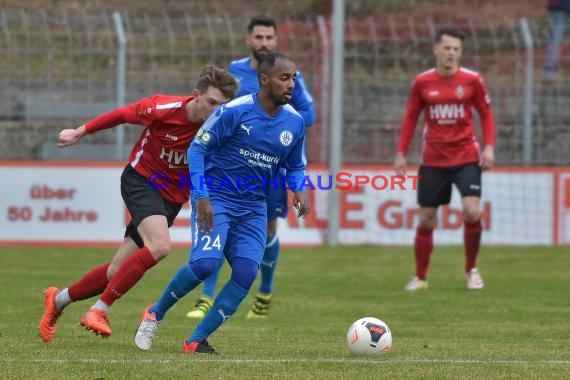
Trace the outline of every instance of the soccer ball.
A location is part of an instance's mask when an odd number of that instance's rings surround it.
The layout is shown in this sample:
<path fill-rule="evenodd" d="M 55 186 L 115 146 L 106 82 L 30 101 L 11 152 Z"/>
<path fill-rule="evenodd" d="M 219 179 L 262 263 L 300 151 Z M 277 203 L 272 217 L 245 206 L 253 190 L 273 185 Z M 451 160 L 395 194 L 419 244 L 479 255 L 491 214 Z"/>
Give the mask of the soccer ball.
<path fill-rule="evenodd" d="M 381 320 L 373 317 L 364 317 L 354 322 L 349 329 L 347 333 L 347 343 L 349 351 L 353 354 L 362 355 L 379 355 L 387 353 L 391 351 L 392 341 L 392 334 L 387 324 Z"/>

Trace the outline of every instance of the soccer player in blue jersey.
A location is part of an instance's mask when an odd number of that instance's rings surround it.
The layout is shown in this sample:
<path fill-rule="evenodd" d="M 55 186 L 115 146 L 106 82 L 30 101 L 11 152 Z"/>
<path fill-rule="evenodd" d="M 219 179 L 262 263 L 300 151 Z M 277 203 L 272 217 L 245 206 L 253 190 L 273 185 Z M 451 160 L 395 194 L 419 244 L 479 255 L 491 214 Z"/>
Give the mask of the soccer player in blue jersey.
<path fill-rule="evenodd" d="M 264 255 L 260 269 L 261 277 L 254 304 L 246 317 L 250 319 L 266 317 L 272 297 L 275 271 L 280 251 L 280 245 L 277 233 L 277 218 L 285 218 L 288 212 L 287 199 L 287 192 L 283 187 L 270 191 L 267 200 L 268 215 L 267 236 Z M 240 83 L 240 87 L 236 97 L 259 92 L 259 83 L 257 77 L 257 68 L 260 61 L 263 57 L 277 48 L 276 23 L 272 18 L 265 16 L 255 16 L 250 20 L 247 30 L 246 42 L 250 50 L 250 56 L 230 63 L 228 70 Z M 290 103 L 303 118 L 307 128 L 315 122 L 315 114 L 312 96 L 300 72 L 297 70 L 295 84 Z M 202 319 L 212 305 L 222 261 L 219 268 L 204 283 L 203 294 L 197 301 L 193 309 L 188 312 L 187 316 L 192 319 Z M 285 175 L 281 171 L 280 176 Z"/>
<path fill-rule="evenodd" d="M 193 188 L 191 195 L 192 207 L 192 246 L 188 263 L 178 270 L 156 303 L 147 307 L 143 313 L 135 338 L 135 345 L 142 350 L 150 350 L 160 321 L 174 304 L 214 272 L 225 257 L 232 268 L 231 277 L 216 297 L 211 308 L 183 345 L 182 353 L 216 353 L 206 340 L 237 310 L 256 278 L 263 255 L 267 233 L 267 210 L 265 200 L 268 188 L 282 186 L 275 178 L 281 167 L 287 170 L 287 184 L 294 192 L 294 201 L 298 217 L 306 217 L 310 211 L 308 196 L 302 188 L 306 164 L 304 152 L 305 125 L 302 117 L 288 103 L 291 99 L 296 77 L 296 65 L 285 55 L 272 53 L 265 56 L 258 66 L 259 92 L 238 98 L 219 108 L 205 122 L 188 150 L 188 159 L 192 163 L 190 177 Z"/>

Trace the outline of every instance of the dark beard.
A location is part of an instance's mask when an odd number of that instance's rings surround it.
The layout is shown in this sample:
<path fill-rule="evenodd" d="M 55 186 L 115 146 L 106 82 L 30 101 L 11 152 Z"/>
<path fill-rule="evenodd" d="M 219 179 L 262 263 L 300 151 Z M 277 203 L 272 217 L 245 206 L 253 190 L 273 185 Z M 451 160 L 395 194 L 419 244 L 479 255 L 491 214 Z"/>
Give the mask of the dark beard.
<path fill-rule="evenodd" d="M 253 53 L 252 54 L 257 61 L 260 62 L 263 58 L 265 56 L 271 52 L 269 51 L 263 51 L 260 55 L 260 52 L 256 50 L 251 52 Z"/>
<path fill-rule="evenodd" d="M 289 103 L 285 100 L 272 95 L 271 98 L 272 102 L 277 106 L 281 106 Z"/>

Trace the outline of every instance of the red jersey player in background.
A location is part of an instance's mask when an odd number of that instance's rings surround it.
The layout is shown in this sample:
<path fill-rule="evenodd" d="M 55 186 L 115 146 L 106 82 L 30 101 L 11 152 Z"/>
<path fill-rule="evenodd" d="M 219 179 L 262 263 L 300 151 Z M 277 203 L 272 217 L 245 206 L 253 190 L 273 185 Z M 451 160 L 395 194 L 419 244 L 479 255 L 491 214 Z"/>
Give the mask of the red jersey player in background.
<path fill-rule="evenodd" d="M 66 147 L 75 144 L 85 135 L 126 123 L 142 125 L 145 129 L 131 151 L 129 162 L 121 175 L 121 195 L 133 219 L 126 228 L 124 239 L 111 262 L 106 263 L 92 269 L 76 282 L 61 290 L 53 286 L 46 290 L 44 300 L 45 309 L 39 325 L 40 335 L 45 342 L 52 342 L 56 329 L 56 323 L 66 306 L 73 302 L 101 295 L 96 302 L 79 321 L 81 325 L 99 335 L 106 337 L 112 334 L 107 315 L 112 304 L 134 286 L 148 270 L 169 254 L 171 243 L 168 229 L 173 223 L 183 204 L 188 201 L 190 189 L 181 190 L 178 185 L 180 176 L 188 177 L 187 149 L 202 124 L 215 108 L 233 98 L 238 87 L 236 79 L 224 69 L 209 65 L 202 70 L 191 96 L 154 95 L 127 106 L 119 108 L 99 116 L 75 129 L 63 129 L 59 135 L 59 147 Z"/>
<path fill-rule="evenodd" d="M 479 290 L 485 286 L 475 263 L 479 250 L 482 227 L 480 217 L 481 171 L 489 169 L 494 165 L 494 143 L 495 133 L 494 120 L 489 97 L 480 74 L 459 66 L 465 35 L 454 27 L 444 27 L 437 31 L 433 50 L 436 60 L 436 67 L 420 74 L 416 77 L 410 92 L 395 159 L 396 174 L 405 174 L 406 164 L 405 156 L 411 143 L 419 115 L 423 110 L 425 122 L 422 160 L 419 170 L 418 195 L 420 221 L 416 231 L 414 248 L 416 265 L 416 274 L 404 289 L 411 291 L 427 289 L 427 273 L 433 246 L 433 232 L 438 207 L 450 203 L 453 183 L 461 193 L 464 223 L 464 240 L 466 259 L 465 271 L 468 290 Z M 475 134 L 473 115 L 473 106 L 480 115 L 484 144 L 482 153 Z"/>

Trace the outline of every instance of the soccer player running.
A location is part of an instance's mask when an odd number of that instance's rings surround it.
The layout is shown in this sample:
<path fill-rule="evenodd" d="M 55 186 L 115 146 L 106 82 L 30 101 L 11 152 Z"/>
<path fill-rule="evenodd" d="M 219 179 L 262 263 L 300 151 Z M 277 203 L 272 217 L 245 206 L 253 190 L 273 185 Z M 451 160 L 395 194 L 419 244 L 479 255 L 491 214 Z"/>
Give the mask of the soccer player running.
<path fill-rule="evenodd" d="M 63 129 L 59 135 L 59 147 L 66 147 L 76 143 L 87 134 L 114 127 L 124 123 L 139 124 L 145 127 L 140 137 L 132 149 L 129 160 L 121 176 L 121 194 L 132 218 L 126 229 L 124 238 L 112 261 L 93 268 L 75 283 L 61 290 L 53 286 L 45 290 L 44 313 L 39 324 L 40 336 L 46 342 L 52 341 L 56 331 L 56 323 L 66 306 L 73 302 L 90 298 L 96 295 L 101 296 L 80 320 L 80 324 L 89 330 L 104 337 L 110 336 L 112 332 L 109 324 L 108 309 L 141 279 L 144 273 L 169 254 L 171 243 L 168 228 L 172 225 L 183 204 L 188 201 L 190 191 L 179 183 L 180 173 L 183 177 L 188 174 L 187 149 L 203 122 L 217 107 L 232 98 L 237 90 L 237 80 L 225 70 L 212 66 L 205 66 L 201 72 L 191 96 L 177 96 L 157 94 L 99 116 L 75 129 Z"/>
<path fill-rule="evenodd" d="M 156 303 L 147 307 L 143 313 L 135 338 L 135 345 L 142 350 L 150 350 L 159 324 L 172 306 L 214 272 L 225 257 L 231 266 L 231 277 L 216 297 L 211 308 L 189 337 L 183 343 L 182 353 L 216 353 L 206 339 L 234 314 L 255 280 L 263 257 L 267 234 L 266 189 L 281 185 L 275 178 L 281 166 L 286 169 L 288 184 L 294 191 L 294 201 L 298 217 L 306 217 L 310 211 L 308 196 L 302 188 L 306 163 L 304 152 L 305 125 L 302 117 L 287 103 L 291 100 L 296 76 L 296 66 L 287 56 L 277 53 L 266 54 L 258 66 L 259 92 L 235 99 L 217 109 L 201 128 L 188 151 L 188 156 L 192 166 L 191 180 L 194 186 L 191 196 L 192 206 L 192 245 L 188 263 L 181 267 L 173 277 Z"/>
<path fill-rule="evenodd" d="M 247 315 L 247 319 L 263 318 L 267 316 L 273 292 L 274 276 L 280 251 L 280 244 L 277 232 L 277 218 L 286 218 L 288 212 L 287 193 L 285 189 L 281 188 L 271 189 L 267 199 L 268 216 L 267 235 L 264 256 L 260 267 L 261 277 L 258 290 L 253 304 Z M 238 79 L 240 86 L 236 97 L 259 92 L 259 83 L 257 77 L 257 68 L 260 60 L 269 53 L 277 50 L 276 22 L 271 18 L 262 15 L 253 17 L 248 24 L 246 42 L 250 50 L 250 56 L 230 63 L 228 71 Z M 290 103 L 303 118 L 307 128 L 314 123 L 315 117 L 313 99 L 307 86 L 302 77 L 301 73 L 297 71 L 295 84 Z M 217 282 L 223 259 L 218 269 L 204 283 L 203 293 L 196 303 L 193 309 L 188 312 L 187 316 L 192 319 L 202 319 L 211 307 L 215 293 Z M 281 172 L 280 177 L 285 174 Z"/>
<path fill-rule="evenodd" d="M 466 260 L 465 270 L 468 290 L 479 290 L 485 286 L 475 263 L 479 250 L 482 227 L 480 217 L 481 171 L 492 168 L 494 161 L 494 145 L 495 133 L 494 120 L 489 97 L 480 74 L 459 66 L 465 35 L 454 27 L 445 27 L 437 30 L 433 50 L 436 60 L 436 67 L 420 74 L 416 77 L 410 92 L 395 159 L 395 170 L 398 175 L 406 174 L 406 156 L 411 142 L 419 115 L 423 110 L 425 122 L 422 161 L 419 169 L 418 196 L 420 222 L 416 231 L 414 250 L 416 265 L 416 274 L 404 289 L 411 291 L 416 291 L 428 288 L 427 275 L 430 257 L 433 249 L 433 231 L 436 221 L 436 213 L 439 206 L 449 204 L 453 183 L 461 193 L 464 223 L 464 241 Z M 475 134 L 473 115 L 473 105 L 480 115 L 484 146 L 481 154 Z"/>

